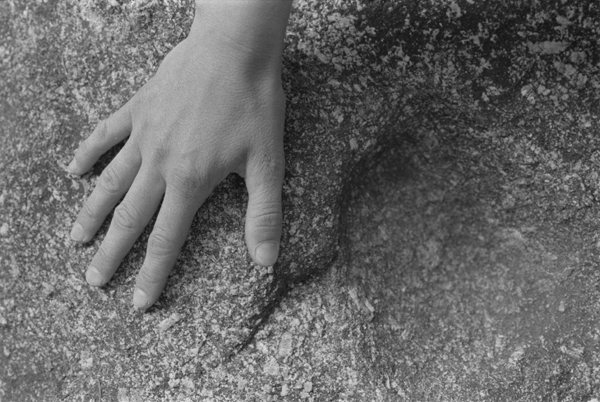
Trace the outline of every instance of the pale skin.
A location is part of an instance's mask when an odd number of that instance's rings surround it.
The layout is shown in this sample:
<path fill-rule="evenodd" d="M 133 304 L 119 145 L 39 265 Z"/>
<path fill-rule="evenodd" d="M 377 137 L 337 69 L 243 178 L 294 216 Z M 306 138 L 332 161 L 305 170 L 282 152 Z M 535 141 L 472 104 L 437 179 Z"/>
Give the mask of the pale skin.
<path fill-rule="evenodd" d="M 97 185 L 81 209 L 71 232 L 74 241 L 85 244 L 93 238 L 103 222 L 116 205 L 109 230 L 87 269 L 86 280 L 91 286 L 102 286 L 108 282 L 163 201 L 148 241 L 146 257 L 137 276 L 133 297 L 134 308 L 145 310 L 157 301 L 185 241 L 195 214 L 215 187 L 232 172 L 244 177 L 249 196 L 245 227 L 245 238 L 249 253 L 254 262 L 262 266 L 272 266 L 278 257 L 282 223 L 281 198 L 284 169 L 283 139 L 285 100 L 280 77 L 284 35 L 291 8 L 291 0 L 197 0 L 195 18 L 188 37 L 175 47 L 165 58 L 157 72 L 123 107 L 101 122 L 89 137 L 80 144 L 68 169 L 71 174 L 81 175 L 87 172 L 105 152 L 129 136 L 127 142 L 98 178 Z"/>

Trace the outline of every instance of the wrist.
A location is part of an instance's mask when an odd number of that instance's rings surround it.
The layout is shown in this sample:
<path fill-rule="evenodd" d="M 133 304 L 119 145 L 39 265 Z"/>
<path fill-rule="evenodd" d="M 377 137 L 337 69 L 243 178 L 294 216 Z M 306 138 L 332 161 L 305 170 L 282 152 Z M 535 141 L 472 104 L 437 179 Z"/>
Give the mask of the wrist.
<path fill-rule="evenodd" d="M 247 73 L 253 75 L 264 72 L 280 74 L 284 38 L 291 7 L 291 0 L 239 0 L 235 1 L 221 0 L 196 0 L 196 14 L 188 39 L 195 43 L 201 44 L 211 50 L 212 55 L 216 55 L 223 60 L 213 60 L 217 62 L 232 63 Z"/>

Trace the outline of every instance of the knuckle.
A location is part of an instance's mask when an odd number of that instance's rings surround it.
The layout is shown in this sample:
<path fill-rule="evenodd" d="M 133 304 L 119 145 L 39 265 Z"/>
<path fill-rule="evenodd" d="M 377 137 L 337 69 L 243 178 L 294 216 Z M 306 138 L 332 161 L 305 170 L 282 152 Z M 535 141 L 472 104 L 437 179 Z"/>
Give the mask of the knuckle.
<path fill-rule="evenodd" d="M 154 285 L 161 284 L 165 281 L 165 277 L 160 270 L 145 267 L 145 268 L 140 271 L 136 279 L 136 283 L 139 285 Z"/>
<path fill-rule="evenodd" d="M 81 143 L 79 149 L 83 156 L 84 155 L 91 153 L 102 143 L 107 136 L 107 126 L 106 119 L 100 121 L 90 136 L 89 136 Z"/>
<path fill-rule="evenodd" d="M 176 169 L 169 177 L 169 181 L 171 185 L 179 194 L 185 198 L 189 199 L 196 198 L 202 187 L 202 181 L 196 176 L 186 171 L 180 169 Z"/>
<path fill-rule="evenodd" d="M 79 159 L 79 157 L 83 157 L 87 155 L 89 153 L 90 149 L 89 141 L 89 137 L 82 141 L 81 141 L 76 152 L 76 155 Z"/>
<path fill-rule="evenodd" d="M 111 253 L 109 253 L 104 245 L 101 245 L 98 249 L 95 256 L 94 255 L 94 260 L 93 262 L 95 267 L 105 266 L 108 264 L 112 264 L 116 261 L 114 261 L 114 257 L 111 258 Z"/>
<path fill-rule="evenodd" d="M 151 162 L 156 166 L 162 166 L 168 158 L 168 146 L 164 143 L 160 143 L 160 145 L 151 150 L 148 157 Z"/>
<path fill-rule="evenodd" d="M 278 153 L 270 155 L 264 157 L 262 162 L 265 170 L 270 172 L 275 175 L 277 175 L 283 172 L 285 166 L 285 162 L 284 158 L 281 154 Z"/>
<path fill-rule="evenodd" d="M 139 226 L 140 218 L 140 214 L 135 208 L 130 205 L 122 203 L 115 208 L 112 224 L 118 229 L 124 231 L 130 231 L 135 229 Z"/>
<path fill-rule="evenodd" d="M 171 257 L 179 252 L 179 247 L 172 238 L 168 236 L 164 230 L 159 228 L 154 228 L 148 240 L 148 253 L 155 256 L 166 257 Z"/>
<path fill-rule="evenodd" d="M 119 193 L 121 187 L 121 182 L 117 173 L 116 172 L 114 167 L 110 163 L 104 170 L 101 175 L 98 185 L 106 192 L 112 195 Z"/>
<path fill-rule="evenodd" d="M 102 119 L 98 124 L 96 128 L 97 138 L 100 142 L 106 139 L 108 135 L 108 119 Z"/>
<path fill-rule="evenodd" d="M 90 205 L 90 201 L 88 200 L 83 203 L 82 208 L 79 216 L 87 220 L 94 220 L 94 221 L 100 218 L 98 211 Z"/>
<path fill-rule="evenodd" d="M 283 179 L 285 168 L 285 160 L 282 154 L 277 152 L 275 153 L 263 153 L 259 154 L 257 162 L 258 170 L 259 175 L 269 180 L 278 181 L 282 181 Z"/>
<path fill-rule="evenodd" d="M 282 219 L 282 215 L 279 204 L 273 204 L 264 209 L 265 205 L 262 205 L 260 209 L 253 213 L 249 215 L 249 218 L 254 221 L 254 226 L 257 227 L 269 227 L 267 228 L 280 227 Z"/>

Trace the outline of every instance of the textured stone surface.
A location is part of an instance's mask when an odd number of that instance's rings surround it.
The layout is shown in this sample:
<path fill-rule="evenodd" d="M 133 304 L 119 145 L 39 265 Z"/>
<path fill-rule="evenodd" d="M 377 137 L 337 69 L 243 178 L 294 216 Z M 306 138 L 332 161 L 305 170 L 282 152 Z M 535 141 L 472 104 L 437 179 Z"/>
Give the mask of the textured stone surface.
<path fill-rule="evenodd" d="M 189 1 L 0 1 L 0 363 L 0 401 L 43 400 L 381 400 L 385 401 L 592 400 L 600 397 L 598 274 L 599 116 L 599 11 L 594 2 L 533 7 L 514 2 L 439 2 L 425 7 L 412 2 L 328 3 L 298 1 L 291 20 L 284 60 L 284 84 L 287 93 L 285 215 L 282 256 L 271 270 L 252 265 L 243 242 L 243 218 L 247 199 L 241 178 L 230 177 L 199 211 L 177 266 L 158 305 L 142 316 L 131 310 L 132 283 L 142 261 L 148 232 L 143 235 L 110 283 L 101 290 L 88 287 L 82 274 L 107 229 L 106 224 L 89 247 L 74 247 L 68 239 L 70 225 L 97 176 L 116 151 L 111 151 L 84 179 L 76 180 L 63 173 L 76 145 L 98 121 L 127 100 L 153 73 L 168 50 L 185 36 L 194 11 Z"/>

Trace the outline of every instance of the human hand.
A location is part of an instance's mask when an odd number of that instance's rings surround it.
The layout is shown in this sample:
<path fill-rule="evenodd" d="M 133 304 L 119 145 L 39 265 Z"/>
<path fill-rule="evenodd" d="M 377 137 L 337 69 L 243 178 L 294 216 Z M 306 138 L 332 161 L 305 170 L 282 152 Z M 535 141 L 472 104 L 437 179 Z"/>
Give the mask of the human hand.
<path fill-rule="evenodd" d="M 237 48 L 229 37 L 221 42 L 203 30 L 193 28 L 191 34 L 167 55 L 154 77 L 123 107 L 98 125 L 91 135 L 81 143 L 69 168 L 70 173 L 81 175 L 90 169 L 102 154 L 129 136 L 124 146 L 102 173 L 93 192 L 83 205 L 71 232 L 73 240 L 83 243 L 90 241 L 114 206 L 125 196 L 116 208 L 107 234 L 86 272 L 86 279 L 92 286 L 101 286 L 108 282 L 155 212 L 164 198 L 149 240 L 145 260 L 137 277 L 133 300 L 135 308 L 146 309 L 158 299 L 183 245 L 195 214 L 218 183 L 233 172 L 245 177 L 249 198 L 246 220 L 246 242 L 251 257 L 258 265 L 271 266 L 277 260 L 282 221 L 281 194 L 284 169 L 283 138 L 285 99 L 280 80 L 280 57 L 260 57 L 245 45 Z"/>

